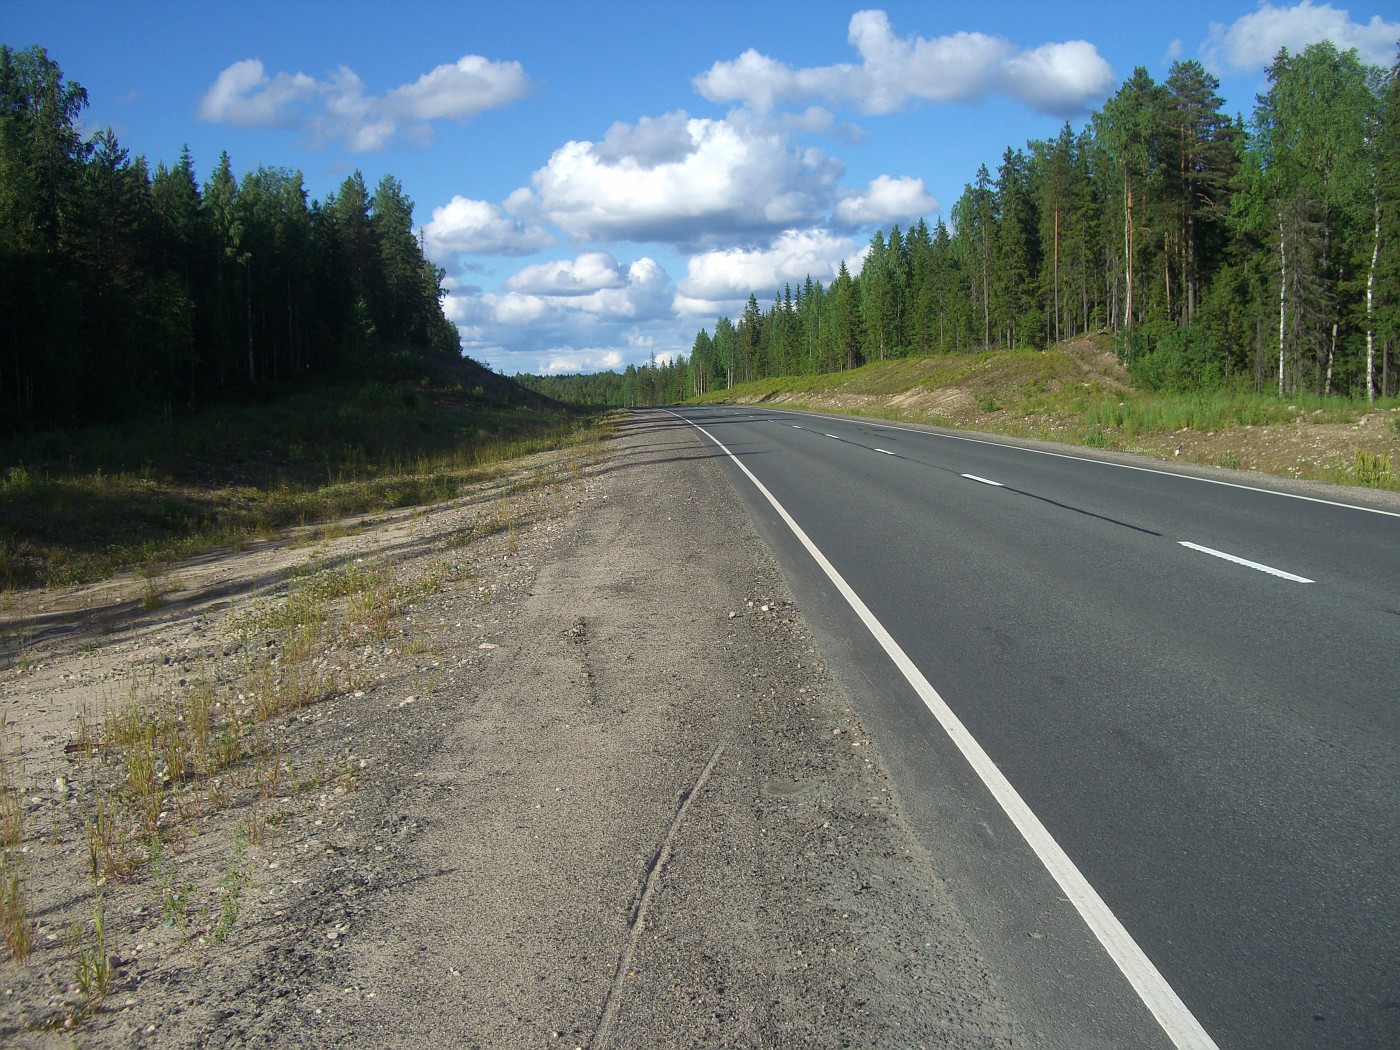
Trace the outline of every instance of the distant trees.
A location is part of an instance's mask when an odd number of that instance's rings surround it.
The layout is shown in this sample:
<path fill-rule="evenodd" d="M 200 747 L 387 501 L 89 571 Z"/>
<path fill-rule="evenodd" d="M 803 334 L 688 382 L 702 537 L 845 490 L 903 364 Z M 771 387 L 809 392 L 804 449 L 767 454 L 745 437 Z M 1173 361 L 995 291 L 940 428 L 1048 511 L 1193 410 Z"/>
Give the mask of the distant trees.
<path fill-rule="evenodd" d="M 1079 133 L 1066 125 L 1056 138 L 1005 151 L 994 173 L 983 164 L 951 209 L 951 221 L 876 232 L 855 273 L 844 263 L 828 286 L 809 278 L 800 289 L 782 288 L 764 313 L 755 290 L 736 326 L 724 317 L 693 346 L 689 367 L 697 391 L 766 376 L 834 371 L 892 357 L 1003 347 L 1035 348 L 1093 330 L 1116 332 L 1124 358 L 1143 384 L 1197 388 L 1237 380 L 1285 394 L 1302 389 L 1372 397 L 1396 392 L 1395 348 L 1400 335 L 1400 68 L 1369 68 L 1352 52 L 1321 42 L 1297 54 L 1281 50 L 1269 70 L 1269 86 L 1248 122 L 1225 114 L 1216 79 L 1195 61 L 1177 61 L 1163 84 L 1138 68 Z"/>
<path fill-rule="evenodd" d="M 659 363 L 654 356 L 643 366 L 628 365 L 623 372 L 608 371 L 579 375 L 546 375 L 518 374 L 512 378 L 521 386 L 559 402 L 590 407 L 634 407 L 678 403 L 701 391 L 704 380 L 692 371 L 693 358 L 682 356 L 668 363 Z"/>
<path fill-rule="evenodd" d="M 88 93 L 67 79 L 42 47 L 18 51 L 0 45 L 0 429 L 119 417 L 144 409 L 181 406 L 287 378 L 328 375 L 349 365 L 369 366 L 386 353 L 460 354 L 459 338 L 440 308 L 442 274 L 427 261 L 412 226 L 412 204 L 397 181 L 386 175 L 371 197 L 356 172 L 323 204 L 308 200 L 300 173 L 266 166 L 237 178 L 226 153 L 202 188 L 187 149 L 172 168 L 129 156 L 109 130 L 84 141 L 77 130 Z"/>

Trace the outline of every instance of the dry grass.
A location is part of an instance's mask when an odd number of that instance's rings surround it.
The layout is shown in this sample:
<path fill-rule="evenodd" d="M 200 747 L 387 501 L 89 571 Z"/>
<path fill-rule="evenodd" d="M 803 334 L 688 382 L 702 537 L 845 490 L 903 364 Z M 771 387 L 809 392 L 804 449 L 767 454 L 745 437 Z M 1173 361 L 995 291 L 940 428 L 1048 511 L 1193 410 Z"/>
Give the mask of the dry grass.
<path fill-rule="evenodd" d="M 0 713 L 0 936 L 11 959 L 21 964 L 27 962 L 32 949 L 33 921 L 29 911 L 23 849 L 23 812 L 21 795 L 22 771 L 22 752 L 18 744 L 11 742 L 12 732 L 4 716 Z"/>
<path fill-rule="evenodd" d="M 41 1025 L 78 1028 L 123 979 L 109 966 L 115 936 L 146 921 L 127 917 L 155 914 L 179 942 L 210 949 L 236 935 L 245 914 L 257 852 L 295 833 L 301 818 L 358 789 L 363 762 L 345 750 L 330 757 L 304 748 L 297 726 L 323 717 L 303 710 L 368 685 L 361 679 L 383 660 L 431 651 L 406 612 L 423 596 L 463 585 L 472 560 L 456 553 L 461 544 L 487 535 L 512 534 L 569 511 L 559 480 L 580 471 L 589 451 L 582 443 L 550 471 L 530 470 L 483 486 L 482 510 L 464 536 L 445 532 L 411 574 L 397 570 L 393 561 L 311 562 L 268 594 L 218 623 L 218 645 L 197 661 L 151 659 L 132 666 L 75 714 L 72 739 L 65 749 L 72 764 L 56 787 L 63 804 L 30 857 L 20 852 L 23 817 L 21 771 L 0 720 L 0 840 L 16 844 L 0 853 L 0 931 L 8 957 L 21 963 L 35 953 L 34 974 L 68 972 Z M 29 913 L 58 883 L 75 875 L 81 880 L 67 891 L 61 923 L 50 913 L 36 925 Z M 179 582 L 168 564 L 145 573 L 145 592 L 162 595 Z M 37 649 L 36 662 L 47 662 L 47 649 Z M 339 557 L 329 548 L 313 557 Z"/>

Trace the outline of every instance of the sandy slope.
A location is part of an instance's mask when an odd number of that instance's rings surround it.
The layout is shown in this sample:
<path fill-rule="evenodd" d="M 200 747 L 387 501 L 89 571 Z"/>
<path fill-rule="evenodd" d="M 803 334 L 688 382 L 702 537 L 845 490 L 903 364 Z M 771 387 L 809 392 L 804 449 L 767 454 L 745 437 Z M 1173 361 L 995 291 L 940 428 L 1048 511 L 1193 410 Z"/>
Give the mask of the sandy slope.
<path fill-rule="evenodd" d="M 1015 1046 L 1018 1034 L 954 904 L 905 826 L 873 746 L 823 667 L 806 625 L 731 488 L 689 432 L 640 413 L 594 458 L 537 457 L 516 476 L 454 503 L 368 523 L 361 533 L 323 541 L 273 544 L 172 569 L 164 608 L 143 609 L 138 578 L 76 592 L 22 594 L 0 617 L 12 665 L 0 675 L 0 700 L 12 747 L 22 737 L 25 869 L 38 936 L 29 967 L 4 966 L 0 1045 L 83 1046 Z M 380 632 L 338 635 L 318 660 L 345 676 L 346 690 L 268 727 L 288 772 L 279 784 L 173 826 L 165 850 L 126 879 L 101 883 L 113 982 L 98 1011 L 83 1016 L 75 976 L 95 905 L 85 826 L 113 772 L 96 757 L 67 754 L 80 710 L 119 704 L 136 681 L 145 696 L 174 696 L 254 658 L 239 617 L 276 604 L 294 569 L 387 564 L 398 581 L 427 581 Z M 260 830 L 262 843 L 238 843 L 237 822 Z M 222 906 L 233 895 L 238 917 L 218 930 Z"/>

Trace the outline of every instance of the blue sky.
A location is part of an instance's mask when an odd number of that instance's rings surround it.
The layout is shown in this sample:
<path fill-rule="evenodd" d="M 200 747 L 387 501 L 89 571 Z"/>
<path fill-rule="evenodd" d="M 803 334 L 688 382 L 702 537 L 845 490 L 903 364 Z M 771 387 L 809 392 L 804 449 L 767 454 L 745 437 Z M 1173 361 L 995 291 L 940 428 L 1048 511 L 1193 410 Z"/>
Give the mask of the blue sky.
<path fill-rule="evenodd" d="M 591 371 L 687 353 L 699 328 L 740 312 L 751 290 L 765 307 L 785 283 L 831 279 L 843 257 L 854 271 L 874 230 L 947 215 L 981 162 L 994 171 L 1004 148 L 1055 135 L 1066 119 L 1077 129 L 1139 64 L 1164 80 L 1174 58 L 1200 59 L 1219 79 L 1228 110 L 1249 116 L 1271 54 L 1327 38 L 1387 67 L 1400 37 L 1400 11 L 1390 4 L 1178 0 L 1168 3 L 918 3 L 654 2 L 529 0 L 465 2 L 85 2 L 0 0 L 0 40 L 15 48 L 38 44 L 89 92 L 88 130 L 110 126 L 130 152 L 171 164 L 188 143 L 202 182 L 226 149 L 238 174 L 264 166 L 301 170 L 311 196 L 323 199 L 357 168 L 371 186 L 388 172 L 402 181 L 433 259 L 448 272 L 446 308 L 471 356 L 503 372 Z"/>

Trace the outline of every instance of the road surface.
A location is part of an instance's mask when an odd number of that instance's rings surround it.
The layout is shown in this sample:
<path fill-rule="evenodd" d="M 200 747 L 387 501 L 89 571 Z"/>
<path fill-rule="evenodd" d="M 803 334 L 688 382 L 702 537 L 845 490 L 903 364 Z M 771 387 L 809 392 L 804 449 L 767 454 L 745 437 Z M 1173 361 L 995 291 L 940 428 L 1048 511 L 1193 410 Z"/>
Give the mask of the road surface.
<path fill-rule="evenodd" d="M 855 701 L 885 747 L 907 810 L 984 937 L 984 950 L 1031 1002 L 1032 1022 L 1049 1045 L 1122 1045 L 1125 1029 L 1144 1045 L 1244 1047 L 1400 1046 L 1400 732 L 1400 515 L 1333 496 L 1305 499 L 1266 481 L 1242 485 L 914 428 L 808 414 L 729 408 L 680 409 L 733 478 Z M 920 677 L 951 714 L 953 737 L 915 681 Z M 964 729 L 993 771 L 988 775 L 954 738 Z M 1046 872 L 1062 861 L 1072 869 L 1069 883 Z M 1031 816 L 1007 815 L 1007 791 Z M 1026 823 L 1039 826 L 1050 844 L 1027 839 Z"/>

